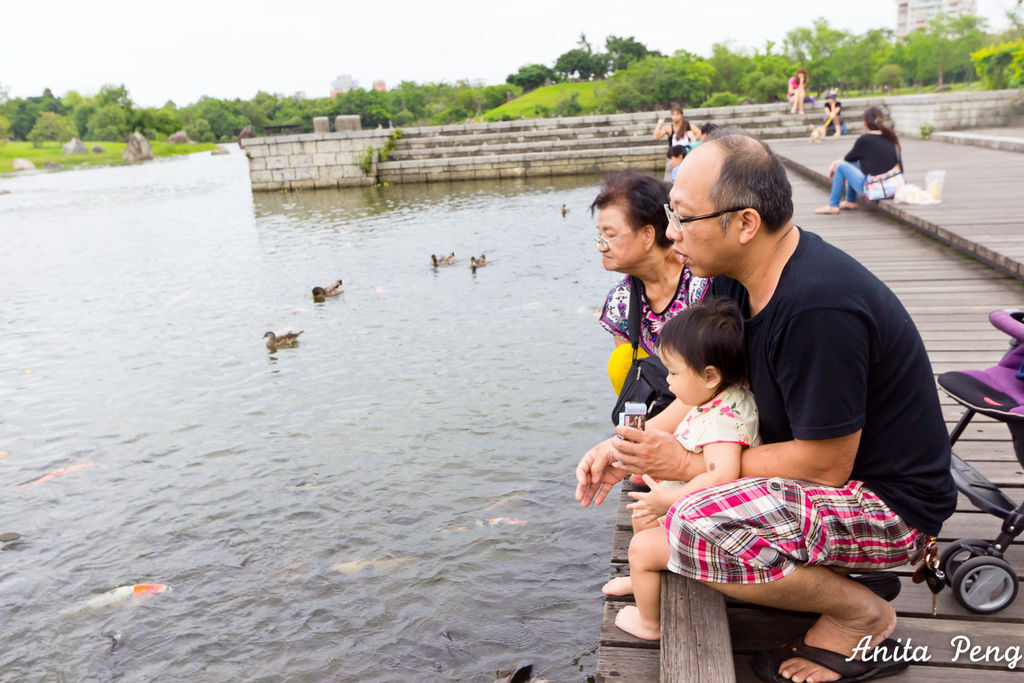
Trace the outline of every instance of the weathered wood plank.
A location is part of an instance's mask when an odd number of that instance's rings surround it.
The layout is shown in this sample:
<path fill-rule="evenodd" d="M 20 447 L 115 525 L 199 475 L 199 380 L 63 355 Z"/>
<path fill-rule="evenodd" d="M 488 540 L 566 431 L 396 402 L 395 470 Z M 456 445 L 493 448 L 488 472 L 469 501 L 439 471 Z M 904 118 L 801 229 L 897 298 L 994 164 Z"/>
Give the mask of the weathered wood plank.
<path fill-rule="evenodd" d="M 609 646 L 599 648 L 595 679 L 597 683 L 604 681 L 620 681 L 624 683 L 649 683 L 659 680 L 660 668 L 660 660 L 658 650 L 647 648 L 629 648 Z"/>
<path fill-rule="evenodd" d="M 699 582 L 666 571 L 662 576 L 662 607 L 661 680 L 682 683 L 734 683 L 733 656 L 724 598 L 723 594 Z"/>

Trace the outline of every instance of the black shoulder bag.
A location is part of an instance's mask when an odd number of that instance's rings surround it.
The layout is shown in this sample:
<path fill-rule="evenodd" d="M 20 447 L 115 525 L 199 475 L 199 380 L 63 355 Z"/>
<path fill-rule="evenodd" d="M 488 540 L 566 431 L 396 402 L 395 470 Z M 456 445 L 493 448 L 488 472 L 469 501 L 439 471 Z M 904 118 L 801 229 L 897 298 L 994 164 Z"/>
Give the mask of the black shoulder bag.
<path fill-rule="evenodd" d="M 611 417 L 613 424 L 617 426 L 619 422 L 619 413 L 623 411 L 625 402 L 642 403 L 647 406 L 647 418 L 651 418 L 664 410 L 676 398 L 669 389 L 667 381 L 667 369 L 657 356 L 638 358 L 642 309 L 640 301 L 640 289 L 643 285 L 631 275 L 630 280 L 631 296 L 628 317 L 629 340 L 632 346 L 632 363 L 612 412 Z"/>

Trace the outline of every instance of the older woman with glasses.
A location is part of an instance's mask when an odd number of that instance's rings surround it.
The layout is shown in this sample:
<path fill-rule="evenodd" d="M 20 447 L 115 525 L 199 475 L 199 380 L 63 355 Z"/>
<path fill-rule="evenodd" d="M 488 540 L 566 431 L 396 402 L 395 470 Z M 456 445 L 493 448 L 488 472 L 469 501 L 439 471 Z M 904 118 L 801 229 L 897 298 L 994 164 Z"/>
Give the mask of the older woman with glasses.
<path fill-rule="evenodd" d="M 639 346 L 649 355 L 655 355 L 655 342 L 663 325 L 677 313 L 702 299 L 710 281 L 694 277 L 672 249 L 673 242 L 665 235 L 669 220 L 666 209 L 670 184 L 632 170 L 607 176 L 590 208 L 597 216 L 597 234 L 595 238 L 604 269 L 626 275 L 608 293 L 599 322 L 612 334 L 616 346 L 629 342 L 628 321 L 632 287 L 638 287 L 641 309 Z"/>

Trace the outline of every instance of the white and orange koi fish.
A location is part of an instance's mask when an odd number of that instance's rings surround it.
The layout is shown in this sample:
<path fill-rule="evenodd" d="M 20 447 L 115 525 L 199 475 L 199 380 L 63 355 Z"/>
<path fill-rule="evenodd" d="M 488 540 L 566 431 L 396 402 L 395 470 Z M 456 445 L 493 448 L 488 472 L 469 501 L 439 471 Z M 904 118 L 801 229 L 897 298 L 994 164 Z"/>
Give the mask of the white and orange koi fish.
<path fill-rule="evenodd" d="M 95 462 L 85 462 L 69 466 L 47 474 L 33 481 L 22 486 L 23 489 L 31 488 L 52 479 L 60 477 L 72 472 L 94 466 Z"/>

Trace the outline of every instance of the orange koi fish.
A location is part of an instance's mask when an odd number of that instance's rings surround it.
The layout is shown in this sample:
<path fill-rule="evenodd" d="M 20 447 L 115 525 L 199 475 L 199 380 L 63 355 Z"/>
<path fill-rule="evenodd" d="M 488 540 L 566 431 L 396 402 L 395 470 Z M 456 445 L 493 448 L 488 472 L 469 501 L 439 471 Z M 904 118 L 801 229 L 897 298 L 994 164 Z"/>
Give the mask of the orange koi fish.
<path fill-rule="evenodd" d="M 22 486 L 23 489 L 31 488 L 52 479 L 57 478 L 69 473 L 94 466 L 95 462 L 86 462 L 72 465 L 47 474 L 34 481 Z"/>

